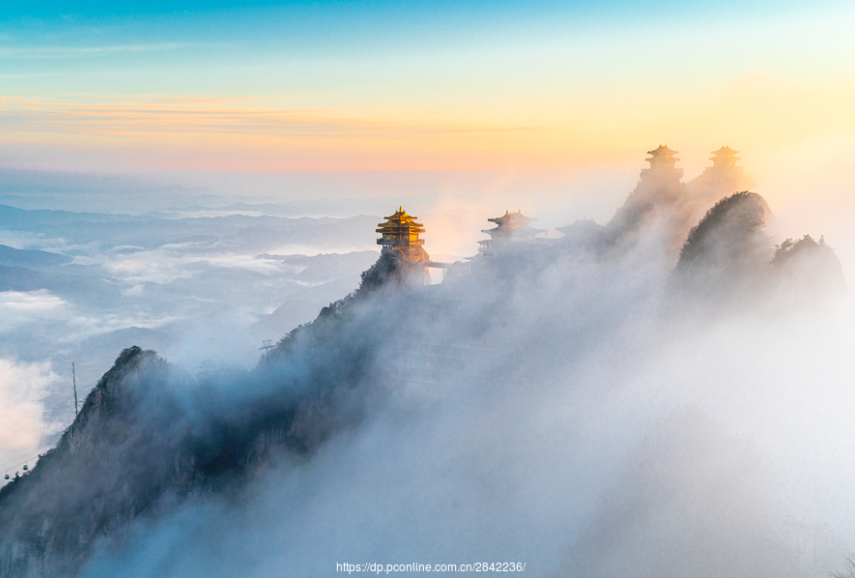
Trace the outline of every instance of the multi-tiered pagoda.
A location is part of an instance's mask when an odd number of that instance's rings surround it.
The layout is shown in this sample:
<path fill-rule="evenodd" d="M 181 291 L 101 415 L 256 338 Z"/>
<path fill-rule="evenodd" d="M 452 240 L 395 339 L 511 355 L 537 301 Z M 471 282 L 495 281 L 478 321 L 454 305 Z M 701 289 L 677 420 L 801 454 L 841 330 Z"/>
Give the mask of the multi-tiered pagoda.
<path fill-rule="evenodd" d="M 709 159 L 713 161 L 713 167 L 706 167 L 700 178 L 711 183 L 718 183 L 727 184 L 732 188 L 738 188 L 744 179 L 742 167 L 736 166 L 736 162 L 741 159 L 737 156 L 740 152 L 734 150 L 727 146 L 723 146 L 710 154 L 714 155 Z"/>
<path fill-rule="evenodd" d="M 718 169 L 730 169 L 736 167 L 736 161 L 741 159 L 737 156 L 740 152 L 733 150 L 727 146 L 722 146 L 721 148 L 711 153 L 714 156 L 709 159 L 713 161 L 713 168 Z"/>
<path fill-rule="evenodd" d="M 487 220 L 498 225 L 494 228 L 481 231 L 490 235 L 491 239 L 487 240 L 479 241 L 480 246 L 479 250 L 482 254 L 489 255 L 494 247 L 499 247 L 506 243 L 530 240 L 543 231 L 543 229 L 538 229 L 527 226 L 532 222 L 538 219 L 526 217 L 519 210 L 513 214 L 506 210 L 505 215 L 497 218 L 490 218 Z"/>
<path fill-rule="evenodd" d="M 679 152 L 671 150 L 667 145 L 660 145 L 656 150 L 646 152 L 651 157 L 645 160 L 650 163 L 650 168 L 641 170 L 641 176 L 642 180 L 668 180 L 679 181 L 683 175 L 683 170 L 675 168 L 675 163 L 679 160 L 676 156 Z"/>
<path fill-rule="evenodd" d="M 412 251 L 413 248 L 418 248 L 424 254 L 424 250 L 420 248 L 424 244 L 424 240 L 420 239 L 419 235 L 426 232 L 422 224 L 417 222 L 415 217 L 409 215 L 400 207 L 393 216 L 386 217 L 386 222 L 378 224 L 376 231 L 383 236 L 376 242 L 383 247 L 383 251 L 393 251 L 401 253 L 408 253 L 413 252 L 419 254 L 419 251 Z"/>
<path fill-rule="evenodd" d="M 425 241 L 418 236 L 426 231 L 422 224 L 417 222 L 415 217 L 409 215 L 401 207 L 391 216 L 387 217 L 385 222 L 378 224 L 377 233 L 381 234 L 381 238 L 377 239 L 377 243 L 382 246 L 382 254 L 393 254 L 401 260 L 401 264 L 406 272 L 412 274 L 417 274 L 418 282 L 429 282 L 429 274 L 427 268 L 430 258 L 422 246 Z"/>

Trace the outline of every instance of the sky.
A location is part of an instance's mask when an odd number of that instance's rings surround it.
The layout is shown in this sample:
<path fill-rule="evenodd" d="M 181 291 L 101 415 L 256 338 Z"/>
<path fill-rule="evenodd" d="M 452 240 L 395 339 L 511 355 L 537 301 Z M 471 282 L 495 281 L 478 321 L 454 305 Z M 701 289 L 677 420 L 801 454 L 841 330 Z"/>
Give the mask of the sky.
<path fill-rule="evenodd" d="M 390 206 L 409 196 L 433 194 L 470 195 L 491 214 L 519 207 L 556 227 L 586 216 L 606 221 L 638 179 L 647 152 L 664 143 L 677 151 L 687 182 L 709 165 L 710 152 L 725 144 L 740 152 L 741 162 L 779 218 L 782 236 L 825 235 L 842 256 L 855 255 L 855 239 L 847 212 L 855 185 L 851 164 L 855 148 L 855 6 L 841 1 L 793 2 L 558 2 L 342 1 L 248 3 L 189 1 L 139 3 L 77 2 L 6 3 L 0 9 L 0 170 L 56 171 L 53 181 L 78 182 L 70 173 L 162 178 L 149 187 L 169 193 L 109 193 L 117 211 L 166 208 L 173 198 L 211 193 L 275 202 L 314 197 L 347 198 L 395 197 Z M 101 209 L 80 198 L 51 208 Z M 26 208 L 33 191 L 1 201 Z M 484 195 L 505 195 L 483 205 Z"/>
<path fill-rule="evenodd" d="M 542 172 L 643 165 L 644 152 L 664 143 L 680 151 L 687 176 L 702 171 L 710 151 L 724 144 L 741 151 L 753 174 L 765 178 L 784 159 L 819 150 L 817 161 L 837 171 L 842 158 L 827 155 L 842 148 L 852 152 L 855 132 L 855 76 L 844 74 L 855 66 L 855 8 L 842 2 L 717 2 L 713 3 L 567 2 L 304 2 L 249 4 L 225 1 L 149 2 L 121 8 L 107 2 L 6 3 L 0 10 L 0 166 L 97 171 L 420 171 L 505 170 Z"/>

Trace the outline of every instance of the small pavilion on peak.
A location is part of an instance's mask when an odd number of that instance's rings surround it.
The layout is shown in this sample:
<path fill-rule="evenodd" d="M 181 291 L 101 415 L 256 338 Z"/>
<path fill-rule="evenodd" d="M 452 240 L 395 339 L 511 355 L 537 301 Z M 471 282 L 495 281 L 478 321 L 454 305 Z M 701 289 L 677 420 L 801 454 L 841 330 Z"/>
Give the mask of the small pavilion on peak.
<path fill-rule="evenodd" d="M 678 152 L 671 149 L 666 145 L 659 145 L 659 147 L 646 153 L 651 157 L 646 159 L 650 167 L 641 171 L 641 175 L 642 179 L 658 178 L 664 176 L 679 180 L 683 175 L 683 170 L 675 167 L 676 162 L 680 159 L 676 156 Z"/>
<path fill-rule="evenodd" d="M 736 167 L 736 161 L 740 160 L 738 156 L 739 151 L 732 150 L 729 146 L 723 146 L 710 154 L 714 155 L 709 159 L 713 161 L 713 168 L 724 168 L 728 169 Z"/>
<path fill-rule="evenodd" d="M 650 169 L 663 168 L 674 169 L 676 161 L 680 159 L 675 156 L 679 153 L 678 152 L 670 149 L 667 145 L 660 145 L 656 150 L 646 152 L 652 157 L 646 159 L 650 164 Z"/>
<path fill-rule="evenodd" d="M 711 167 L 707 166 L 700 177 L 709 184 L 713 184 L 731 189 L 747 188 L 750 184 L 746 182 L 743 172 L 743 167 L 737 165 L 739 151 L 734 150 L 727 146 L 723 146 L 710 154 L 714 155 L 710 159 L 713 163 Z"/>

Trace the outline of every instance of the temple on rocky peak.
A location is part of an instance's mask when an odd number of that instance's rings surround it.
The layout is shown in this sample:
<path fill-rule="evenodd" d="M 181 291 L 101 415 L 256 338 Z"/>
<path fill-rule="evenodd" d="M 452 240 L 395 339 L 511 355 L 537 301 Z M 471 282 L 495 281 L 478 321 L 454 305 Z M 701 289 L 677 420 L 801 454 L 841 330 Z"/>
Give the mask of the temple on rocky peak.
<path fill-rule="evenodd" d="M 497 218 L 489 218 L 488 221 L 495 223 L 497 226 L 491 229 L 482 230 L 482 233 L 490 234 L 491 240 L 479 241 L 480 248 L 479 249 L 482 254 L 489 254 L 492 247 L 499 246 L 505 243 L 523 241 L 532 239 L 544 230 L 529 227 L 528 224 L 538 219 L 526 217 L 519 211 L 512 213 L 506 210 L 505 215 Z"/>
<path fill-rule="evenodd" d="M 386 222 L 378 224 L 376 232 L 382 234 L 381 238 L 377 240 L 377 243 L 383 246 L 383 250 L 399 250 L 407 247 L 423 245 L 425 240 L 420 239 L 419 235 L 425 232 L 423 225 L 417 222 L 415 217 L 409 215 L 400 207 L 393 216 L 386 217 Z"/>
<path fill-rule="evenodd" d="M 727 146 L 722 146 L 721 148 L 711 153 L 714 156 L 709 159 L 713 161 L 713 168 L 735 168 L 737 160 L 741 160 L 736 156 L 740 152 L 731 149 Z"/>
<path fill-rule="evenodd" d="M 418 284 L 430 284 L 430 276 L 427 268 L 431 262 L 429 255 L 423 248 L 424 240 L 418 236 L 426 231 L 422 224 L 417 222 L 415 217 L 408 214 L 401 207 L 391 216 L 387 217 L 385 222 L 378 224 L 376 232 L 382 235 L 376 242 L 383 247 L 381 253 L 385 255 L 393 255 L 399 259 L 400 271 L 408 281 Z"/>
<path fill-rule="evenodd" d="M 675 163 L 680 159 L 675 156 L 679 153 L 671 149 L 666 145 L 660 145 L 658 148 L 646 153 L 651 157 L 645 160 L 650 163 L 650 168 L 641 170 L 641 175 L 642 179 L 662 178 L 662 177 L 680 179 L 683 175 L 683 170 L 675 168 Z"/>

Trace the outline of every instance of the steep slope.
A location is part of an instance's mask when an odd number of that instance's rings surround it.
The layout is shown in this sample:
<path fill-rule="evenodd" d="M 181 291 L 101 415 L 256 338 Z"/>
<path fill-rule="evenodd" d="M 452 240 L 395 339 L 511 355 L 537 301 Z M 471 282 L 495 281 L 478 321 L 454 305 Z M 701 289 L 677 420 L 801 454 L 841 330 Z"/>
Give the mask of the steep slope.
<path fill-rule="evenodd" d="M 54 449 L 43 456 L 32 470 L 0 490 L 0 576 L 43 576 L 74 575 L 91 555 L 99 537 L 117 537 L 137 519 L 195 494 L 236 492 L 271 455 L 301 460 L 333 433 L 344 430 L 361 419 L 361 405 L 370 394 L 365 391 L 355 398 L 349 391 L 367 386 L 364 376 L 374 363 L 375 344 L 364 336 L 368 322 L 375 331 L 384 324 L 360 316 L 357 308 L 374 292 L 395 280 L 396 261 L 384 258 L 366 272 L 362 288 L 347 299 L 330 305 L 316 321 L 291 334 L 254 372 L 225 369 L 193 379 L 176 370 L 152 352 L 133 347 L 125 350 L 88 396 L 78 416 Z"/>
<path fill-rule="evenodd" d="M 120 535 L 135 519 L 197 493 L 236 491 L 266 456 L 272 445 L 297 457 L 312 451 L 330 432 L 352 418 L 346 412 L 336 413 L 331 376 L 312 375 L 313 390 L 301 389 L 286 380 L 272 382 L 274 376 L 248 375 L 239 372 L 205 376 L 197 381 L 181 375 L 153 353 L 135 347 L 123 351 L 113 368 L 107 372 L 86 400 L 80 414 L 58 444 L 28 474 L 0 489 L 0 576 L 52 576 L 74 574 L 89 557 L 99 537 Z M 223 383 L 232 386 L 239 381 L 251 392 L 224 400 Z M 347 387 L 338 380 L 334 386 Z"/>

